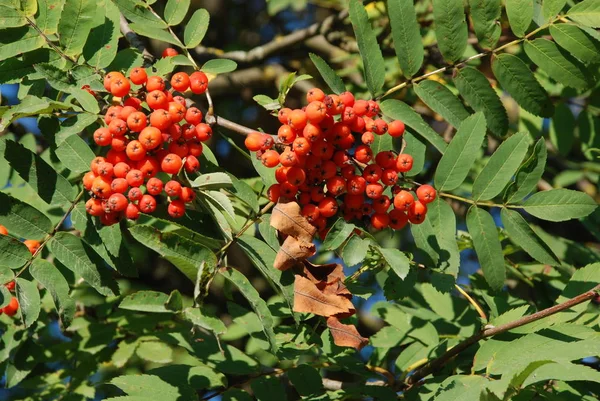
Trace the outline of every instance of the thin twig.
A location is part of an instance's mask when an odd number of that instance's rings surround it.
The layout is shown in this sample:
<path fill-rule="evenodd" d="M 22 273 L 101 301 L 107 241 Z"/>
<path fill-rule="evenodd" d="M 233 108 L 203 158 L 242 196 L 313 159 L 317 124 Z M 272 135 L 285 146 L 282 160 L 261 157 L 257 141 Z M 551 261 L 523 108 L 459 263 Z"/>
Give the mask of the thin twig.
<path fill-rule="evenodd" d="M 130 27 L 126 19 L 123 14 L 120 14 L 120 29 L 122 33 L 125 37 L 128 42 L 134 47 L 138 49 L 142 54 L 142 56 L 147 63 L 153 62 L 155 58 L 146 48 L 144 43 L 139 37 Z"/>
<path fill-rule="evenodd" d="M 443 367 L 448 361 L 472 345 L 483 339 L 493 336 L 544 318 L 565 310 L 594 298 L 600 289 L 600 284 L 593 288 L 567 301 L 535 313 L 496 327 L 490 327 L 468 338 L 446 352 L 441 356 L 433 360 L 418 370 L 407 379 L 406 384 L 413 385 L 423 378 Z"/>

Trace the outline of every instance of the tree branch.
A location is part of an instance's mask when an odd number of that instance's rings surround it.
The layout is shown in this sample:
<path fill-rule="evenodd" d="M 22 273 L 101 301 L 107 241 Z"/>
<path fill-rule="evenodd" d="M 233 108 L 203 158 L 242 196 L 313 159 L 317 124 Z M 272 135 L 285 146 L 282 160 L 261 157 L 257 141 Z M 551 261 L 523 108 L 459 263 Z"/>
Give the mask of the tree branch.
<path fill-rule="evenodd" d="M 483 339 L 493 336 L 544 318 L 565 310 L 582 303 L 590 300 L 595 297 L 600 288 L 600 284 L 593 288 L 563 303 L 556 305 L 533 314 L 502 325 L 497 327 L 490 327 L 473 336 L 468 338 L 449 350 L 438 358 L 431 361 L 419 369 L 406 380 L 407 385 L 413 385 L 423 378 L 443 367 L 448 361 L 472 345 Z"/>
<path fill-rule="evenodd" d="M 146 48 L 144 43 L 135 32 L 133 32 L 123 14 L 121 12 L 120 17 L 120 30 L 130 44 L 141 52 L 143 57 L 146 62 L 150 63 L 154 61 L 154 57 Z"/>
<path fill-rule="evenodd" d="M 348 11 L 344 10 L 336 14 L 328 16 L 323 21 L 315 23 L 308 27 L 294 32 L 284 36 L 278 37 L 267 43 L 256 47 L 248 51 L 239 51 L 223 52 L 217 49 L 201 47 L 197 47 L 195 51 L 197 55 L 206 54 L 235 61 L 241 63 L 252 63 L 261 61 L 270 56 L 285 49 L 293 46 L 315 36 L 327 33 L 333 26 L 337 22 L 344 19 L 348 16 Z"/>

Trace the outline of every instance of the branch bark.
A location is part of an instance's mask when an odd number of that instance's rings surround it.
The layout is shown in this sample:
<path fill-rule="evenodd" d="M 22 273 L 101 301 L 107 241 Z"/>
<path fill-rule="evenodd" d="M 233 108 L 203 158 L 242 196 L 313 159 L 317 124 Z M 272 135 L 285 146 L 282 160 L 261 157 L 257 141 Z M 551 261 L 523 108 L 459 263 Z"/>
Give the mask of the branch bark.
<path fill-rule="evenodd" d="M 344 19 L 348 16 L 348 11 L 344 10 L 336 14 L 326 17 L 323 21 L 315 23 L 308 27 L 294 32 L 284 36 L 276 38 L 266 44 L 258 46 L 248 51 L 240 51 L 222 52 L 217 49 L 199 47 L 195 49 L 196 55 L 206 54 L 229 59 L 241 63 L 252 63 L 261 61 L 270 56 L 304 41 L 315 36 L 327 33 L 333 26 L 337 22 Z"/>
<path fill-rule="evenodd" d="M 141 52 L 143 57 L 145 61 L 149 63 L 155 60 L 154 56 L 146 49 L 144 42 L 140 38 L 130 27 L 126 19 L 123 14 L 120 14 L 120 29 L 122 33 L 130 44 Z"/>
<path fill-rule="evenodd" d="M 556 305 L 533 314 L 499 326 L 486 329 L 475 335 L 465 340 L 449 350 L 438 358 L 433 360 L 422 367 L 409 376 L 405 382 L 409 385 L 413 385 L 423 378 L 436 371 L 446 364 L 448 361 L 472 345 L 483 339 L 496 335 L 541 319 L 565 310 L 582 303 L 590 300 L 595 297 L 600 288 L 600 284 L 589 290 L 563 303 Z"/>

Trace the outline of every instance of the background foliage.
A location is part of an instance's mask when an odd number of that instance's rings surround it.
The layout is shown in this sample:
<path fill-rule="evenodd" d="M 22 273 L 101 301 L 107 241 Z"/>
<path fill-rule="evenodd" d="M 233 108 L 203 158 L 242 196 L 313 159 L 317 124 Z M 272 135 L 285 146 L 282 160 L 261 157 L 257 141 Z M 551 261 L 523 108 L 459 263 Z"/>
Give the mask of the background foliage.
<path fill-rule="evenodd" d="M 0 81 L 3 85 L 0 128 L 0 221 L 13 236 L 0 236 L 0 283 L 16 280 L 21 313 L 14 318 L 0 316 L 2 399 L 39 400 L 279 400 L 286 399 L 585 400 L 598 399 L 600 340 L 597 299 L 590 303 L 600 279 L 598 188 L 600 135 L 599 45 L 600 0 L 537 0 L 396 0 L 387 2 L 270 0 L 258 1 L 0 0 Z M 360 351 L 335 346 L 321 317 L 292 313 L 293 279 L 272 268 L 279 243 L 266 211 L 265 187 L 275 179 L 241 148 L 245 126 L 273 132 L 278 123 L 269 113 L 284 104 L 300 108 L 308 87 L 327 85 L 335 94 L 349 89 L 358 97 L 379 99 L 384 116 L 404 121 L 408 128 L 402 144 L 385 137 L 373 146 L 380 150 L 405 148 L 416 160 L 408 176 L 419 182 L 431 182 L 440 193 L 424 223 L 399 232 L 375 232 L 339 221 L 319 249 L 315 263 L 343 263 L 358 314 L 351 319 L 370 343 Z M 108 103 L 81 89 L 86 84 L 106 98 L 101 76 L 111 70 L 128 70 L 143 63 L 158 75 L 199 68 L 211 75 L 210 91 L 217 116 L 214 140 L 203 156 L 201 178 L 195 183 L 200 203 L 180 221 L 143 215 L 139 222 L 103 227 L 85 214 L 80 180 L 97 150 L 90 139 Z M 33 257 L 19 239 L 39 239 L 44 246 Z M 167 45 L 177 48 L 182 56 L 156 58 Z M 0 288 L 0 307 L 7 304 L 11 294 Z M 570 307 L 559 313 L 550 307 L 567 302 Z M 207 108 L 206 98 L 193 99 Z M 526 326 L 522 316 L 534 316 Z"/>

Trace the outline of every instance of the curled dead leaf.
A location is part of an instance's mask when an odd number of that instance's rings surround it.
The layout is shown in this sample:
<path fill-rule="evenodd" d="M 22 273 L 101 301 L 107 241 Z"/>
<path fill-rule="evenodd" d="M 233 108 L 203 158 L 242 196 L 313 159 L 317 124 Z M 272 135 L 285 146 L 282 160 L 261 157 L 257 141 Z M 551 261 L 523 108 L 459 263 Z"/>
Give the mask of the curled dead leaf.
<path fill-rule="evenodd" d="M 318 288 L 317 285 L 310 280 L 300 275 L 296 275 L 294 286 L 294 312 L 309 313 L 327 317 L 335 315 L 341 315 L 343 316 L 355 314 L 355 309 L 349 298 L 332 293 L 324 293 L 323 290 Z"/>
<path fill-rule="evenodd" d="M 311 242 L 303 241 L 289 235 L 279 249 L 273 266 L 279 270 L 286 270 L 295 265 L 302 262 L 307 258 L 315 254 L 316 250 L 315 245 Z"/>
<path fill-rule="evenodd" d="M 351 347 L 359 350 L 368 344 L 368 339 L 361 336 L 355 326 L 341 323 L 340 319 L 332 316 L 327 319 L 327 325 L 332 335 L 335 345 L 346 347 Z"/>
<path fill-rule="evenodd" d="M 295 237 L 299 240 L 306 242 L 311 242 L 316 232 L 316 228 L 310 224 L 306 218 L 301 215 L 301 209 L 298 203 L 294 202 L 289 202 L 287 203 L 277 203 L 273 209 L 271 216 L 270 223 L 275 229 L 284 234 Z"/>

